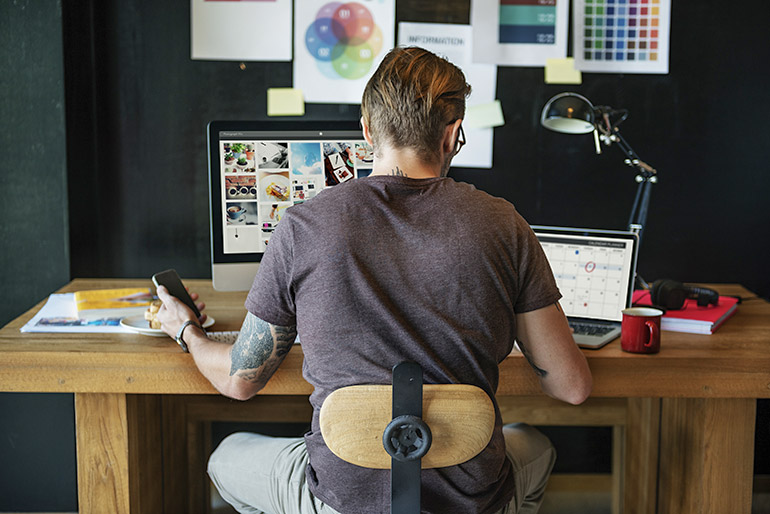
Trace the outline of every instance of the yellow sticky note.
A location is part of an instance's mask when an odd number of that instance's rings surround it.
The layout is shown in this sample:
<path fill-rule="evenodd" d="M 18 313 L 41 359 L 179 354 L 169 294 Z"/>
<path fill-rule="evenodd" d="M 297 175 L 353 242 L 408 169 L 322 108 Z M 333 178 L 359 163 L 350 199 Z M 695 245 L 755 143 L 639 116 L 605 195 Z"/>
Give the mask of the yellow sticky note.
<path fill-rule="evenodd" d="M 582 84 L 582 73 L 574 67 L 574 58 L 546 58 L 545 75 L 545 83 L 550 84 Z"/>
<path fill-rule="evenodd" d="M 303 94 L 300 89 L 290 88 L 268 88 L 267 93 L 267 112 L 268 116 L 303 116 L 305 113 L 305 106 Z"/>
<path fill-rule="evenodd" d="M 464 124 L 469 128 L 487 128 L 501 126 L 505 124 L 500 101 L 496 100 L 489 103 L 475 105 L 467 107 L 464 120 Z"/>

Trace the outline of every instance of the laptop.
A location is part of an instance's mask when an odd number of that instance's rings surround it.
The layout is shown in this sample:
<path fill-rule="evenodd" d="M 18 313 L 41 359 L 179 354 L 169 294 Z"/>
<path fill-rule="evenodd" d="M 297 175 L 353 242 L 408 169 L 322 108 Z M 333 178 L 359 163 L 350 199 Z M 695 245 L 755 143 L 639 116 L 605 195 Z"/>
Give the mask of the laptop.
<path fill-rule="evenodd" d="M 579 347 L 595 349 L 602 347 L 620 336 L 623 309 L 630 307 L 635 282 L 638 246 L 638 235 L 633 232 L 562 227 L 531 226 L 544 249 L 562 296 L 560 303 L 574 332 L 575 340 Z"/>

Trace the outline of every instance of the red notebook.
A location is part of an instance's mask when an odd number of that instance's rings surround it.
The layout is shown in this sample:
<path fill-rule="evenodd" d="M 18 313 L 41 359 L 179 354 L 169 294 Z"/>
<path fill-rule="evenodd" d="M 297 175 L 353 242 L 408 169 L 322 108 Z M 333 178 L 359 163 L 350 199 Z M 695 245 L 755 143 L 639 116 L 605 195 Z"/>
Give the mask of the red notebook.
<path fill-rule="evenodd" d="M 720 296 L 718 304 L 702 307 L 698 306 L 696 300 L 690 299 L 685 300 L 684 308 L 679 310 L 668 310 L 662 318 L 661 325 L 662 330 L 703 334 L 711 334 L 715 331 L 730 317 L 734 314 L 737 308 L 738 298 Z M 633 292 L 633 305 L 650 305 L 650 295 L 648 290 L 638 290 Z"/>

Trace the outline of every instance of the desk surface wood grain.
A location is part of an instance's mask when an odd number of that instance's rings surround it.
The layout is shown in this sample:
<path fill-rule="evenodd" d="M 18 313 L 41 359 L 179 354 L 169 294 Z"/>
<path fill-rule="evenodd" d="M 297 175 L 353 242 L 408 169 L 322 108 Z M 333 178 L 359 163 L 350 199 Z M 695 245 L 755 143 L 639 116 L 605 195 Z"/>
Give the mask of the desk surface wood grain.
<path fill-rule="evenodd" d="M 0 330 L 0 390 L 35 392 L 105 392 L 179 394 L 216 394 L 215 390 L 198 372 L 190 355 L 182 353 L 170 338 L 145 336 L 138 334 L 62 334 L 20 333 L 20 329 L 45 302 L 41 303 Z M 593 397 L 770 398 L 770 303 L 753 298 L 739 305 L 737 313 L 713 335 L 703 335 L 663 332 L 661 353 L 654 355 L 638 355 L 621 352 L 619 339 L 598 350 L 584 350 L 594 375 Z M 244 305 L 245 293 L 226 293 L 214 291 L 209 280 L 185 280 L 191 290 L 198 292 L 207 306 L 206 312 L 217 320 L 211 331 L 238 330 L 245 314 Z M 514 353 L 501 364 L 498 395 L 541 395 L 538 382 L 521 355 Z M 303 354 L 298 345 L 290 353 L 264 391 L 265 394 L 309 394 L 313 389 L 301 377 Z M 68 292 L 87 289 L 151 285 L 148 280 L 108 279 L 76 279 L 57 292 Z M 716 285 L 722 294 L 753 296 L 750 292 L 737 285 Z"/>

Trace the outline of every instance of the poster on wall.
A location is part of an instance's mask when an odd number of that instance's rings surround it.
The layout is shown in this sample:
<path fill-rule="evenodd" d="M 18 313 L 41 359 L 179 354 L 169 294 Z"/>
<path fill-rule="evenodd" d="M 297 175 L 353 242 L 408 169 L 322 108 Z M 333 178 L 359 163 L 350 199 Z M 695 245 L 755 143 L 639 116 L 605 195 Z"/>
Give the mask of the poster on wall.
<path fill-rule="evenodd" d="M 575 0 L 573 14 L 573 43 L 576 69 L 587 72 L 606 72 L 667 74 L 669 69 L 670 0 Z"/>
<path fill-rule="evenodd" d="M 296 0 L 294 35 L 293 87 L 302 90 L 307 103 L 360 103 L 364 87 L 386 53 L 394 46 L 395 0 L 361 0 L 357 2 L 345 2 L 322 0 Z"/>
<path fill-rule="evenodd" d="M 473 0 L 471 6 L 471 24 L 473 28 L 473 62 L 494 64 L 506 66 L 539 67 L 544 66 L 548 58 L 565 58 L 567 54 L 569 0 Z"/>
<path fill-rule="evenodd" d="M 191 0 L 191 58 L 195 60 L 250 61 L 290 61 L 292 57 L 292 34 L 291 30 L 292 6 L 291 0 Z"/>
<path fill-rule="evenodd" d="M 467 82 L 471 85 L 472 91 L 466 102 L 467 106 L 486 104 L 495 100 L 497 75 L 496 65 L 472 63 L 472 30 L 470 25 L 401 22 L 398 27 L 398 44 L 404 46 L 419 46 L 446 58 L 464 71 Z M 465 123 L 464 128 L 467 143 L 451 162 L 453 167 L 492 168 L 493 128 L 474 128 Z"/>

